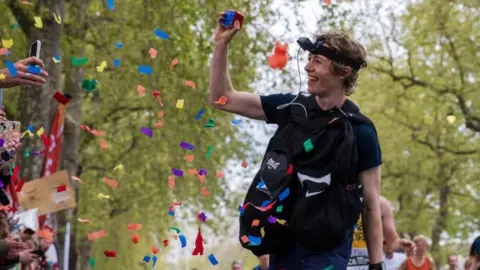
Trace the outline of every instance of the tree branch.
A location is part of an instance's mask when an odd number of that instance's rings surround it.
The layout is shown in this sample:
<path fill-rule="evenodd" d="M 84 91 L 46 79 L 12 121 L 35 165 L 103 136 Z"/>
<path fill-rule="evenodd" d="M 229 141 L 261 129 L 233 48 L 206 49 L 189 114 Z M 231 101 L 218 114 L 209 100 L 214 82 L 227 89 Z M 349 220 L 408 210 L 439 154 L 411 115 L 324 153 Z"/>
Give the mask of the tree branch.
<path fill-rule="evenodd" d="M 34 22 L 26 13 L 21 7 L 18 0 L 10 0 L 7 5 L 18 22 L 20 26 L 20 27 L 27 38 L 30 34 L 31 29 Z"/>

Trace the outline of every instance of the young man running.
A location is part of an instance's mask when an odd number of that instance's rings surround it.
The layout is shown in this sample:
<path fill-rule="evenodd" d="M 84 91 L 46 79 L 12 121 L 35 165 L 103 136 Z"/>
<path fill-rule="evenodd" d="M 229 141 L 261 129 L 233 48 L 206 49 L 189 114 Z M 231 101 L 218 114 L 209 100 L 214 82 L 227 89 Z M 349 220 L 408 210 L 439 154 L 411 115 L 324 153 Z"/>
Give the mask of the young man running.
<path fill-rule="evenodd" d="M 392 208 L 388 200 L 384 197 L 380 197 L 380 204 L 382 221 L 383 243 L 384 254 L 387 257 L 393 256 L 394 250 L 401 248 L 407 251 L 414 250 L 415 245 L 412 241 L 399 238 L 394 221 Z M 355 228 L 352 246 L 352 252 L 347 270 L 368 270 L 368 252 L 365 240 L 362 221 L 360 218 Z M 396 267 L 389 268 L 386 264 L 386 270 L 396 270 L 402 261 L 400 261 Z"/>
<path fill-rule="evenodd" d="M 268 123 L 277 124 L 288 116 L 288 110 L 276 109 L 281 105 L 290 103 L 296 96 L 288 94 L 276 94 L 265 96 L 235 90 L 231 82 L 228 71 L 228 45 L 240 28 L 240 24 L 235 21 L 233 29 L 228 29 L 222 26 L 219 18 L 214 40 L 215 44 L 210 72 L 210 83 L 209 87 L 211 104 L 221 110 L 254 119 L 266 121 Z M 320 54 L 310 54 L 307 63 L 304 69 L 308 76 L 308 92 L 315 97 L 316 105 L 311 109 L 320 112 L 327 111 L 335 107 L 342 108 L 348 96 L 354 92 L 358 77 L 358 70 L 366 64 L 366 52 L 362 45 L 341 33 L 330 32 L 325 34 L 316 36 L 316 41 L 323 40 L 323 47 L 329 48 L 361 65 L 354 68 L 348 65 L 338 63 Z M 370 269 L 382 269 L 382 226 L 379 196 L 381 174 L 380 170 L 381 160 L 381 152 L 377 136 L 374 128 L 367 124 L 355 123 L 352 128 L 358 145 L 358 177 L 363 187 L 364 220 L 366 231 L 366 241 L 369 255 Z M 337 269 L 346 269 L 350 258 L 353 229 L 336 248 L 322 252 L 316 252 L 305 248 L 298 244 L 284 254 L 270 254 L 270 269 L 292 269 L 303 270 L 332 268 Z M 214 103 L 223 96 L 229 100 L 223 106 Z"/>

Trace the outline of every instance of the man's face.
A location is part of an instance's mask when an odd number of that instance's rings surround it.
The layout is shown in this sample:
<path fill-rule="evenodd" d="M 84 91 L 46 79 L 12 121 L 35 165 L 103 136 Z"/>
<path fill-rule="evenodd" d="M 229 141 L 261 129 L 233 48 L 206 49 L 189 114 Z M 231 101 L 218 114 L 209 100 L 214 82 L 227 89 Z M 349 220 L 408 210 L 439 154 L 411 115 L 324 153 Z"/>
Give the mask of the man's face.
<path fill-rule="evenodd" d="M 259 257 L 259 261 L 261 266 L 269 266 L 269 255 L 263 255 Z"/>
<path fill-rule="evenodd" d="M 232 266 L 232 270 L 243 270 L 243 265 L 239 264 L 233 264 Z"/>
<path fill-rule="evenodd" d="M 457 265 L 457 260 L 456 256 L 452 256 L 454 255 L 450 256 L 449 255 L 448 263 L 450 267 L 456 267 Z"/>
<path fill-rule="evenodd" d="M 343 78 L 341 76 L 337 75 L 332 72 L 331 61 L 327 58 L 321 55 L 309 54 L 308 58 L 308 62 L 304 68 L 308 76 L 307 89 L 309 93 L 321 96 L 327 96 L 333 89 L 337 89 L 342 88 L 342 82 Z"/>

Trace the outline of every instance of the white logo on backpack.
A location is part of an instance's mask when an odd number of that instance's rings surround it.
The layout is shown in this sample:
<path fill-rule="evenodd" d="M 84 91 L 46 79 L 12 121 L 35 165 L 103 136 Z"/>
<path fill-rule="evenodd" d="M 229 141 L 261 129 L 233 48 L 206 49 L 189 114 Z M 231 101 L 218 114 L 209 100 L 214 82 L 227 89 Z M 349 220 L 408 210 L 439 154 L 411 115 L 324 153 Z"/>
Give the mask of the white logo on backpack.
<path fill-rule="evenodd" d="M 280 164 L 279 162 L 275 162 L 271 157 L 267 162 L 267 165 L 269 169 L 272 169 L 272 167 L 274 171 L 278 166 Z"/>
<path fill-rule="evenodd" d="M 326 184 L 326 186 L 329 186 L 331 182 L 331 174 L 328 174 L 319 178 L 314 178 L 310 176 L 299 173 L 297 173 L 299 179 L 303 187 L 303 182 L 306 181 L 310 181 L 319 184 Z M 305 195 L 305 197 L 308 197 L 320 194 L 325 190 L 320 190 L 322 191 L 313 192 L 307 191 Z"/>

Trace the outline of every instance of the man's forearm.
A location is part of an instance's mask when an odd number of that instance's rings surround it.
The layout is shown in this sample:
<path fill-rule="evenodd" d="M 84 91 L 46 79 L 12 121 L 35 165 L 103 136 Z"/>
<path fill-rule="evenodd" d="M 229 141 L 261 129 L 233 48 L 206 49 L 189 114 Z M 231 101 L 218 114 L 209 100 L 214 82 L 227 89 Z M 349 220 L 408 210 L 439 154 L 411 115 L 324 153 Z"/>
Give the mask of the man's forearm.
<path fill-rule="evenodd" d="M 216 44 L 213 54 L 210 70 L 210 83 L 209 81 L 210 101 L 212 102 L 217 101 L 222 95 L 226 95 L 230 91 L 234 91 L 229 77 L 228 70 L 228 46 L 221 44 Z"/>
<path fill-rule="evenodd" d="M 370 263 L 373 264 L 381 262 L 383 257 L 382 241 L 383 241 L 382 225 L 381 214 L 379 204 L 374 204 L 367 208 L 366 208 L 364 213 L 365 227 L 366 240 L 369 257 Z"/>

